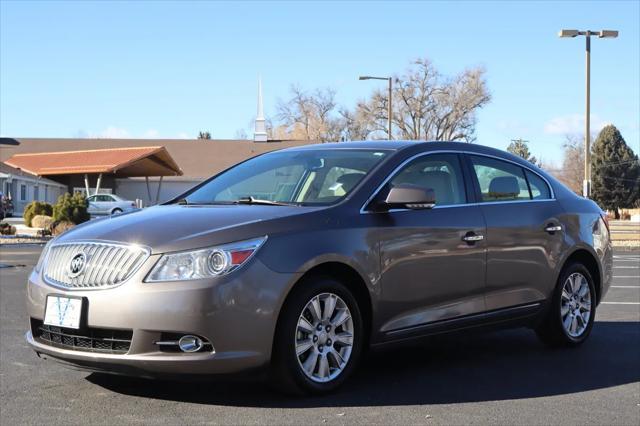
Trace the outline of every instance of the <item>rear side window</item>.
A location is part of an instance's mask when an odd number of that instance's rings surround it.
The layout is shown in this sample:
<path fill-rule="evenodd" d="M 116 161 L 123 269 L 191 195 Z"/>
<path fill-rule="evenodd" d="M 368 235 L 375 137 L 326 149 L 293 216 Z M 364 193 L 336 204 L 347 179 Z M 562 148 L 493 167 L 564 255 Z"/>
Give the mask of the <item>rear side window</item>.
<path fill-rule="evenodd" d="M 495 202 L 521 200 L 531 200 L 530 194 L 523 168 L 513 164 L 491 158 L 478 156 L 470 156 L 471 161 L 480 187 L 481 197 L 481 202 Z"/>
<path fill-rule="evenodd" d="M 441 206 L 461 204 L 466 203 L 466 197 L 463 177 L 458 156 L 455 154 L 432 154 L 417 158 L 396 174 L 387 186 L 387 192 L 393 186 L 401 184 L 411 184 L 430 189 L 434 191 L 436 199 L 436 205 Z"/>
<path fill-rule="evenodd" d="M 536 174 L 529 171 L 530 170 L 524 170 L 530 187 L 531 193 L 533 199 L 550 199 L 551 197 L 550 190 L 546 182 L 540 177 Z"/>

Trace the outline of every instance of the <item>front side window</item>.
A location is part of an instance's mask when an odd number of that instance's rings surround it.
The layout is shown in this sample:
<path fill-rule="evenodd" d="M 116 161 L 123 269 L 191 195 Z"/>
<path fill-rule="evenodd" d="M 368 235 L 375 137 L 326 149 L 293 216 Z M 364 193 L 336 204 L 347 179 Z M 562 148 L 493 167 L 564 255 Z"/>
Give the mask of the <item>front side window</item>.
<path fill-rule="evenodd" d="M 388 192 L 391 187 L 401 184 L 410 184 L 433 190 L 435 195 L 437 206 L 443 206 L 461 204 L 467 203 L 464 182 L 459 159 L 456 154 L 434 154 L 420 157 L 414 160 L 401 170 L 390 180 L 384 193 Z"/>
<path fill-rule="evenodd" d="M 333 203 L 342 199 L 388 154 L 387 150 L 323 149 L 311 150 L 282 151 L 270 153 L 251 159 L 232 168 L 213 178 L 199 187 L 177 198 L 189 204 L 221 204 L 238 202 L 238 200 L 259 200 L 279 203 L 301 205 L 320 205 Z"/>
<path fill-rule="evenodd" d="M 524 174 L 524 170 L 520 167 L 514 164 L 491 158 L 471 155 L 470 157 L 480 188 L 482 202 L 496 202 L 520 200 L 531 200 L 529 189 Z"/>

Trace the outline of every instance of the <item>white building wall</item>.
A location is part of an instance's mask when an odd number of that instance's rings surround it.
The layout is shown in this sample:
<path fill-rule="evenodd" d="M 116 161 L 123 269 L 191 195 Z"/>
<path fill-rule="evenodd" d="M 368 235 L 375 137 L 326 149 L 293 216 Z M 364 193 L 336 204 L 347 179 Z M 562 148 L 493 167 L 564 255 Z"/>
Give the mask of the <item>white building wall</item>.
<path fill-rule="evenodd" d="M 5 178 L 1 179 L 0 190 L 6 196 L 8 192 L 11 196 L 14 209 L 14 216 L 21 216 L 25 208 L 31 201 L 45 201 L 53 205 L 57 201 L 58 197 L 66 192 L 66 186 L 53 184 L 52 183 L 34 178 L 31 179 L 13 175 L 10 179 Z"/>

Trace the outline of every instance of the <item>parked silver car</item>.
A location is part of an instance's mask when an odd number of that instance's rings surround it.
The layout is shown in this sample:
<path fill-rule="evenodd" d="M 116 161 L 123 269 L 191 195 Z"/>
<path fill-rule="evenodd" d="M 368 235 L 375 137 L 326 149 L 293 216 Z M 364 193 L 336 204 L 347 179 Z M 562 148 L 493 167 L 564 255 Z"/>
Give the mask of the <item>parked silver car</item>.
<path fill-rule="evenodd" d="M 532 327 L 543 341 L 554 346 L 577 346 L 589 338 L 597 306 L 608 290 L 612 276 L 612 251 L 605 214 L 593 201 L 579 197 L 537 166 L 511 154 L 474 144 L 379 141 L 314 145 L 264 154 L 227 169 L 166 204 L 79 225 L 48 243 L 28 280 L 27 305 L 30 327 L 25 339 L 39 355 L 89 370 L 151 377 L 169 375 L 184 377 L 236 373 L 265 367 L 279 387 L 296 392 L 319 393 L 334 390 L 351 374 L 364 350 L 439 333 L 509 325 Z"/>
<path fill-rule="evenodd" d="M 87 200 L 89 204 L 88 211 L 92 216 L 101 215 L 112 215 L 122 213 L 136 208 L 135 202 L 123 199 L 117 195 L 111 194 L 98 194 L 87 197 Z"/>

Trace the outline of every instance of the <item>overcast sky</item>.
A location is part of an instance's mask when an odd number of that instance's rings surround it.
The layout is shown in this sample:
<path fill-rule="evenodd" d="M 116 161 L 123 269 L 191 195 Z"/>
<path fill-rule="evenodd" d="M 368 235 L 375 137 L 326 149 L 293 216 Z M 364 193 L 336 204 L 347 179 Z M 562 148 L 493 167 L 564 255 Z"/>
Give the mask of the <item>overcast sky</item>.
<path fill-rule="evenodd" d="M 256 109 L 257 75 L 262 74 L 266 114 L 273 114 L 278 98 L 286 97 L 289 85 L 296 83 L 305 88 L 335 87 L 340 104 L 351 107 L 381 82 L 357 80 L 359 74 L 384 75 L 402 72 L 413 58 L 428 57 L 442 73 L 452 75 L 470 66 L 484 65 L 493 99 L 478 115 L 477 143 L 505 148 L 513 137 L 529 140 L 532 152 L 547 161 L 558 162 L 565 133 L 582 132 L 584 112 L 584 38 L 559 39 L 556 34 L 560 28 L 620 30 L 619 39 L 592 39 L 592 124 L 595 130 L 609 122 L 619 127 L 628 144 L 638 153 L 640 137 L 640 1 L 565 2 L 323 2 L 137 2 L 21 2 L 0 1 L 0 135 L 15 137 L 195 137 L 199 130 L 209 130 L 215 138 L 234 138 L 239 128 L 251 135 L 249 126 Z"/>

